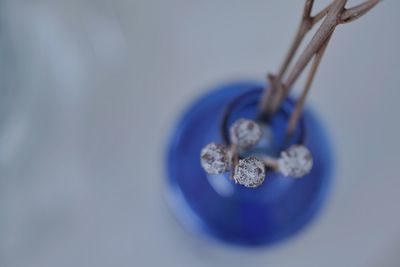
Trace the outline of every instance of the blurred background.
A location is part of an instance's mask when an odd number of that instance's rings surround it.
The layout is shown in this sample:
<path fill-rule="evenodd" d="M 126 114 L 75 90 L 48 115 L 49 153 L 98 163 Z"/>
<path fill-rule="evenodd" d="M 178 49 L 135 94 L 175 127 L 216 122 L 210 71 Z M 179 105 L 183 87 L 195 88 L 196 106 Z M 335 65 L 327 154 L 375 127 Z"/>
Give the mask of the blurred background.
<path fill-rule="evenodd" d="M 295 237 L 271 247 L 252 249 L 231 246 L 188 233 L 172 216 L 165 202 L 164 152 L 169 132 L 180 113 L 194 98 L 206 92 L 207 88 L 233 80 L 248 79 L 263 81 L 267 71 L 276 71 L 297 29 L 304 1 L 260 0 L 240 1 L 150 0 L 57 0 L 2 0 L 0 7 L 0 267 L 29 266 L 253 266 L 400 266 L 400 215 L 398 205 L 400 201 L 399 157 L 400 39 L 400 1 L 385 0 L 364 17 L 350 24 L 339 26 L 330 43 L 313 84 L 308 104 L 317 110 L 330 131 L 336 154 L 336 167 L 334 185 L 325 208 L 314 222 Z M 316 0 L 316 11 L 325 6 L 330 0 Z M 349 0 L 349 6 L 362 2 Z"/>

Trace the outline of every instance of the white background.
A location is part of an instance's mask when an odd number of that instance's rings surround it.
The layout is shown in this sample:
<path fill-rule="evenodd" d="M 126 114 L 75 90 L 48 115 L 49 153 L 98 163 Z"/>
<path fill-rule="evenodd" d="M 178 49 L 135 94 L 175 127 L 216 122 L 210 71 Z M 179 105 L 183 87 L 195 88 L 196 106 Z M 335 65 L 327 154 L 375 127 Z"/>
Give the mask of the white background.
<path fill-rule="evenodd" d="M 9 1 L 1 3 L 1 46 L 2 90 L 11 92 L 9 99 L 0 101 L 8 109 L 0 131 L 0 266 L 58 266 L 304 266 L 398 266 L 400 262 L 400 212 L 399 146 L 400 48 L 400 1 L 386 0 L 364 17 L 350 24 L 339 26 L 332 39 L 313 84 L 308 103 L 318 111 L 331 132 L 337 160 L 334 185 L 325 209 L 310 226 L 290 240 L 269 248 L 247 249 L 229 246 L 188 233 L 175 220 L 165 204 L 164 189 L 163 155 L 170 127 L 184 107 L 210 87 L 227 81 L 243 79 L 263 80 L 267 71 L 276 71 L 290 43 L 299 22 L 303 1 L 258 0 L 242 1 L 153 0 L 149 1 Z M 328 1 L 317 1 L 316 9 L 321 9 Z M 351 5 L 361 1 L 349 1 Z"/>

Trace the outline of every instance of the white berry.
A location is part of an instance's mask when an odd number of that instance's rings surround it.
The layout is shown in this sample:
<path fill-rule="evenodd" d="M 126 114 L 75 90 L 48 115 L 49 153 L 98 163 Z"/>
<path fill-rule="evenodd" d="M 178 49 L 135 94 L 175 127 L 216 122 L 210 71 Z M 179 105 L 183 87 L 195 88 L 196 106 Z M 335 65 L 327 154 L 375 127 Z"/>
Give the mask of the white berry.
<path fill-rule="evenodd" d="M 239 119 L 231 126 L 230 131 L 230 136 L 231 142 L 236 144 L 243 149 L 247 149 L 253 146 L 258 143 L 262 136 L 262 131 L 259 125 L 254 121 L 246 119 Z"/>
<path fill-rule="evenodd" d="M 288 149 L 281 152 L 281 156 L 278 160 L 279 171 L 286 176 L 290 176 L 295 178 L 299 178 L 304 176 L 309 173 L 313 165 L 313 161 L 312 156 L 309 150 L 305 146 L 301 145 L 293 145 Z"/>
<path fill-rule="evenodd" d="M 230 164 L 230 158 L 228 149 L 224 145 L 213 143 L 208 143 L 201 151 L 201 156 L 200 156 L 202 168 L 209 174 L 218 174 L 226 172 L 229 168 Z"/>
<path fill-rule="evenodd" d="M 258 187 L 264 182 L 265 178 L 265 166 L 263 162 L 255 157 L 246 157 L 248 158 L 241 159 L 236 166 L 234 172 L 233 178 L 235 182 L 240 184 L 246 187 Z"/>

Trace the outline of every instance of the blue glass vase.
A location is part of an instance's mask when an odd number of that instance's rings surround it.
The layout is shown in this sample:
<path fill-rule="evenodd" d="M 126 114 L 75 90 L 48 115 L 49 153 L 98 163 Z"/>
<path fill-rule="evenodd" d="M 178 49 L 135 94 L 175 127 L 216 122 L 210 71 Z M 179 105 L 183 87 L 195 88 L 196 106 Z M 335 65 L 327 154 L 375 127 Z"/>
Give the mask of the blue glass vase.
<path fill-rule="evenodd" d="M 300 179 L 285 177 L 275 172 L 268 172 L 264 183 L 259 188 L 246 188 L 229 179 L 229 173 L 218 175 L 207 175 L 200 166 L 200 151 L 209 142 L 224 143 L 227 139 L 227 128 L 238 118 L 257 119 L 258 103 L 262 93 L 263 86 L 255 82 L 238 82 L 219 87 L 194 102 L 184 113 L 173 130 L 167 150 L 166 163 L 168 182 L 169 202 L 180 221 L 189 229 L 230 243 L 251 246 L 272 244 L 277 241 L 285 239 L 304 228 L 315 216 L 326 198 L 331 178 L 333 160 L 331 146 L 326 132 L 314 112 L 306 108 L 303 113 L 298 126 L 290 140 L 285 139 L 286 124 L 294 105 L 292 99 L 286 99 L 281 108 L 268 122 L 269 127 L 264 129 L 265 137 L 255 150 L 276 157 L 282 149 L 294 143 L 304 143 L 312 153 L 314 162 L 311 172 L 306 176 Z"/>

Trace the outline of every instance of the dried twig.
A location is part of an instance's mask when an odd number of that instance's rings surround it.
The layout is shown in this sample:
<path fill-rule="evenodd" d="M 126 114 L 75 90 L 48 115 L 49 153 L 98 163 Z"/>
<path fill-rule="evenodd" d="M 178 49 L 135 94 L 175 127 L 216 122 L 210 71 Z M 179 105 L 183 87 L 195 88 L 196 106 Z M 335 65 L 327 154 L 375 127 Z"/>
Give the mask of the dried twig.
<path fill-rule="evenodd" d="M 318 52 L 315 55 L 313 59 L 312 65 L 308 75 L 307 78 L 304 88 L 299 98 L 296 103 L 295 107 L 290 117 L 287 128 L 287 135 L 290 136 L 294 131 L 296 127 L 302 111 L 306 97 L 310 88 L 316 72 L 322 57 L 325 51 L 330 39 L 332 35 L 330 35 Z"/>
<path fill-rule="evenodd" d="M 344 10 L 344 6 L 347 0 L 337 0 L 330 8 L 323 22 L 306 47 L 291 71 L 285 83 L 285 87 L 282 87 L 283 90 L 277 90 L 276 94 L 272 102 L 271 112 L 274 113 L 278 108 L 283 100 L 289 92 L 292 86 L 304 69 L 308 63 L 314 55 L 320 48 L 327 39 L 333 32 L 338 23 L 338 15 L 341 10 Z"/>
<path fill-rule="evenodd" d="M 300 25 L 290 48 L 276 76 L 271 74 L 267 76 L 270 86 L 263 96 L 260 102 L 260 110 L 270 113 L 271 102 L 277 90 L 281 90 L 283 85 L 281 81 L 296 52 L 305 36 L 307 32 L 327 14 L 330 8 L 334 2 L 333 2 L 318 13 L 313 17 L 311 15 L 312 8 L 315 0 L 306 0 Z"/>
<path fill-rule="evenodd" d="M 233 171 L 238 163 L 239 157 L 238 153 L 238 149 L 237 144 L 233 143 L 232 143 L 230 148 L 231 158 L 231 171 L 232 169 Z M 232 171 L 230 177 L 232 180 L 234 172 Z"/>
<path fill-rule="evenodd" d="M 328 6 L 321 11 L 315 16 L 311 18 L 310 14 L 314 1 L 310 0 L 306 0 L 306 2 L 300 27 L 285 59 L 277 75 L 269 75 L 270 83 L 270 89 L 265 91 L 264 95 L 260 104 L 260 109 L 261 113 L 269 115 L 273 114 L 279 107 L 290 91 L 293 85 L 309 62 L 321 49 L 325 45 L 335 29 L 337 25 L 355 20 L 363 15 L 373 8 L 380 0 L 369 0 L 357 6 L 347 9 L 344 8 L 348 0 L 335 0 Z M 310 30 L 312 26 L 323 18 L 325 18 L 307 46 L 306 47 L 289 73 L 285 82 L 282 79 L 293 57 L 306 33 Z M 310 84 L 318 65 L 316 63 L 314 73 L 310 73 Z M 310 85 L 305 85 L 305 96 L 309 90 Z M 320 59 L 319 57 L 318 64 Z"/>
<path fill-rule="evenodd" d="M 381 1 L 379 0 L 370 0 L 363 3 L 348 9 L 343 12 L 340 18 L 340 23 L 345 23 L 350 22 L 360 17 L 365 14 L 370 10 L 377 4 Z"/>

